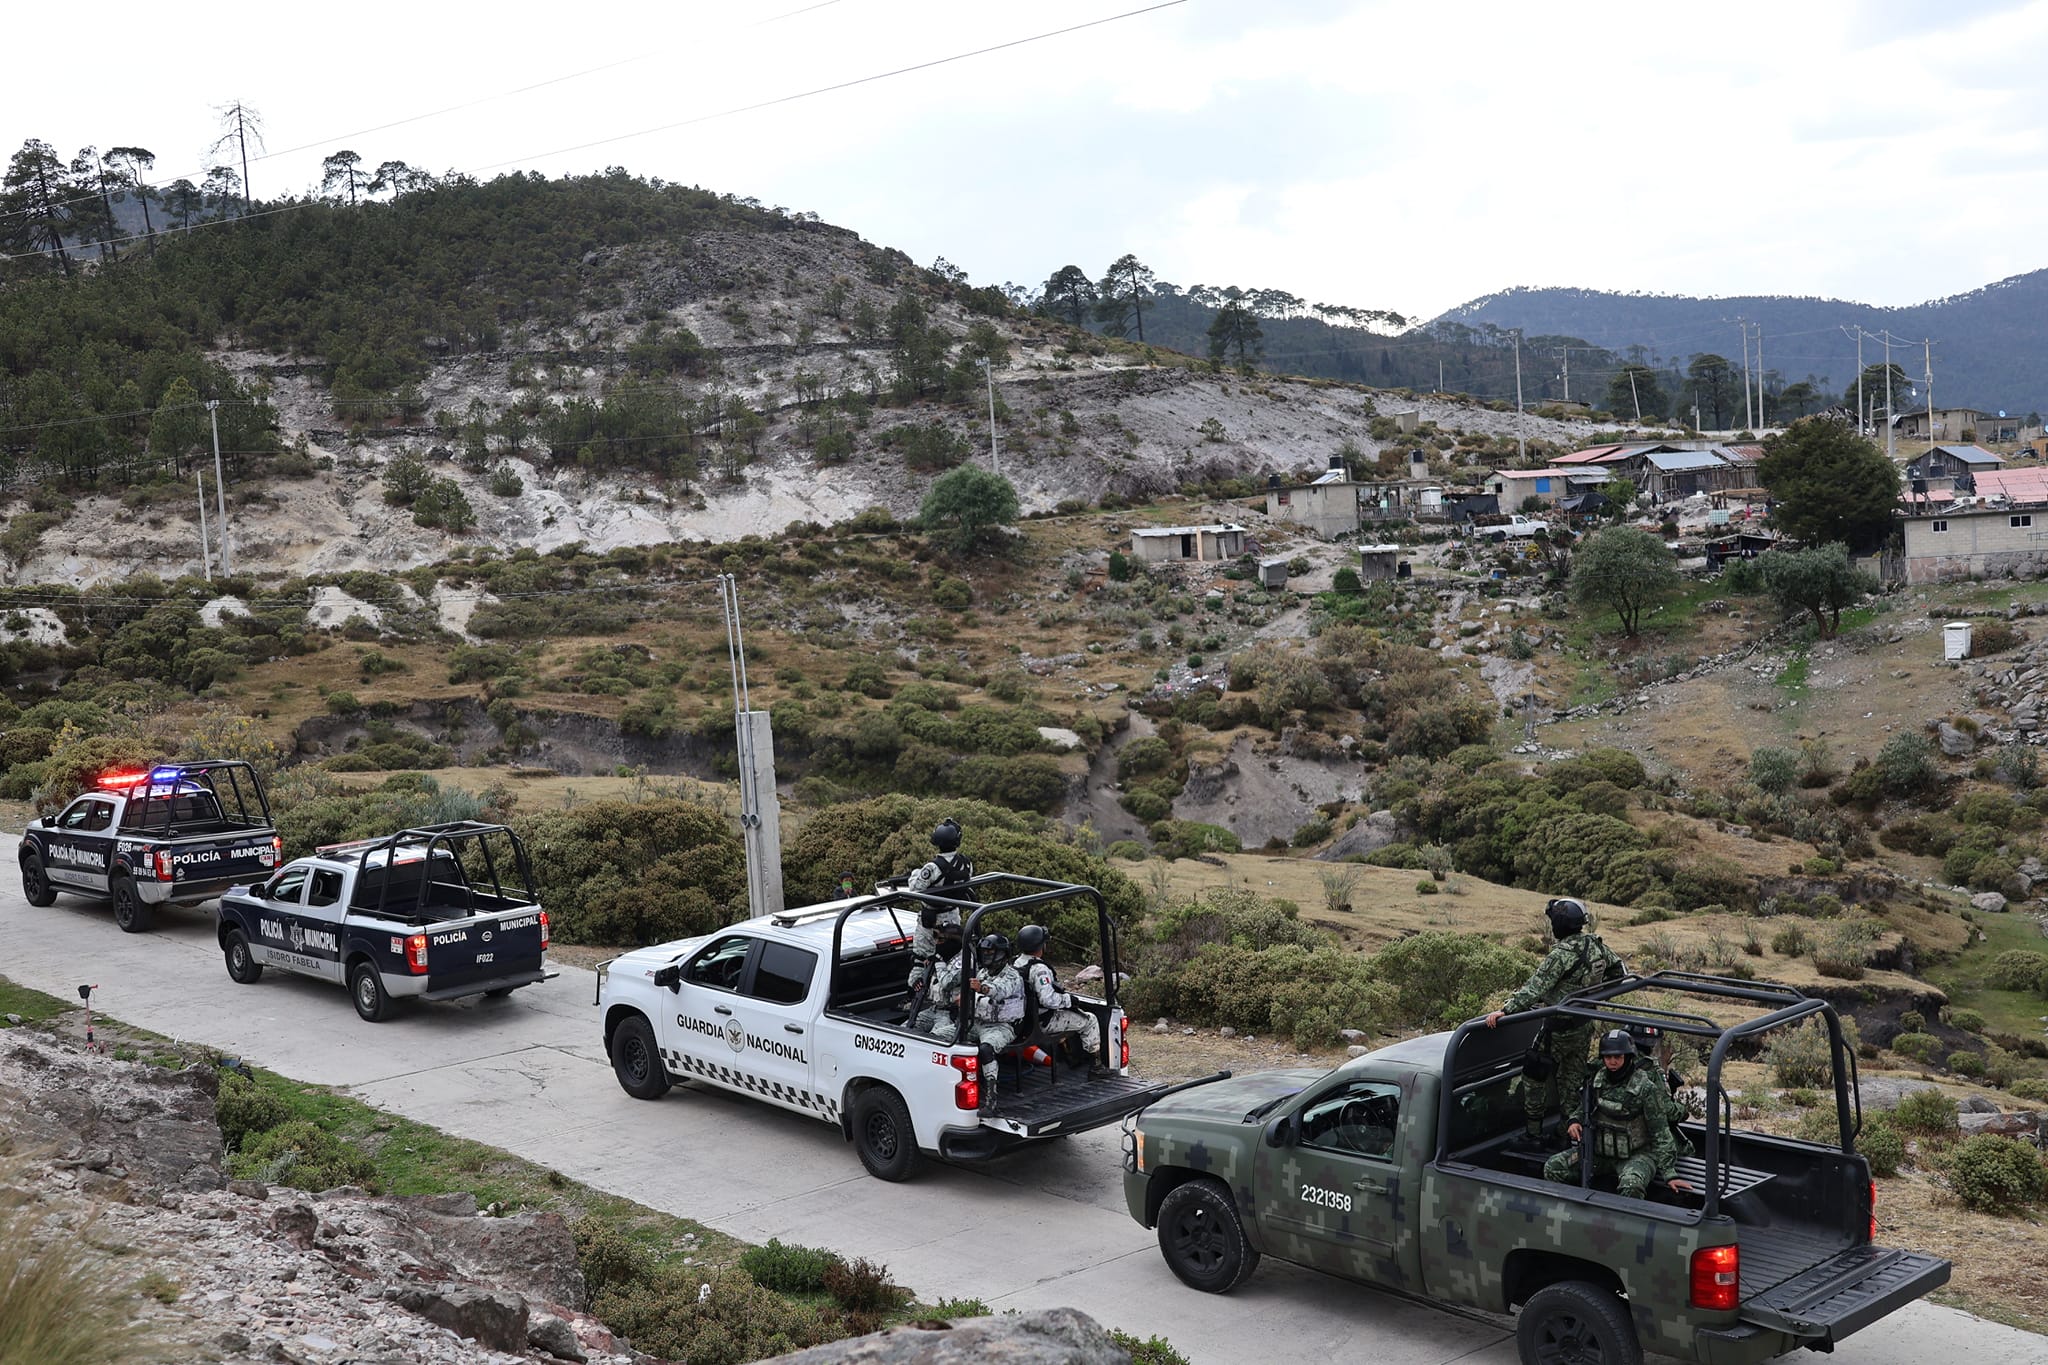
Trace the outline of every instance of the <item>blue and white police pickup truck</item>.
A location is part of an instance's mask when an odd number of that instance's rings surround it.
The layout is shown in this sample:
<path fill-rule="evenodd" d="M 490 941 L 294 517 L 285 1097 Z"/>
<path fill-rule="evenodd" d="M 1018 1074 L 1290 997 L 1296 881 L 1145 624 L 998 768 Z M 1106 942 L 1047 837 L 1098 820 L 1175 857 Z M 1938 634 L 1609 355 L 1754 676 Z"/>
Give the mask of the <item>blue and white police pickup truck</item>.
<path fill-rule="evenodd" d="M 18 852 L 24 896 L 32 906 L 50 906 L 61 892 L 111 900 L 117 925 L 131 934 L 148 931 L 158 907 L 197 904 L 222 894 L 234 883 L 266 874 L 281 860 L 281 847 L 257 773 L 241 761 L 201 761 L 104 774 L 54 816 L 29 823 Z"/>
<path fill-rule="evenodd" d="M 1115 1001 L 1116 939 L 1105 904 L 1095 888 L 997 873 L 976 877 L 942 897 L 901 887 L 740 922 L 709 935 L 637 950 L 600 965 L 596 995 L 608 1054 L 622 1088 L 637 1099 L 658 1100 L 679 1080 L 735 1091 L 834 1125 L 852 1142 L 867 1172 L 887 1181 L 908 1179 L 926 1152 L 954 1160 L 983 1160 L 1011 1148 L 1112 1123 L 1178 1087 L 1130 1078 L 1126 1017 Z M 1073 996 L 1075 1006 L 1095 1019 L 1104 1073 L 1028 1060 L 1040 1042 L 1031 995 L 1013 1047 L 997 1058 L 976 1043 L 950 1044 L 909 1027 L 912 934 L 922 907 L 959 912 L 968 942 L 997 929 L 1011 935 L 1037 909 L 1077 898 L 1093 898 L 1104 969 L 1103 997 Z M 993 1091 L 985 1079 L 989 1060 L 1000 1061 Z M 978 904 L 982 894 L 999 888 L 1008 897 Z"/>
<path fill-rule="evenodd" d="M 534 896 L 527 855 L 517 835 L 501 825 L 460 822 L 399 831 L 389 836 L 321 847 L 314 856 L 288 862 L 265 881 L 223 895 L 217 934 L 229 976 L 240 984 L 255 984 L 269 966 L 347 985 L 359 1016 L 372 1023 L 388 1018 L 397 999 L 444 1001 L 479 995 L 498 997 L 548 978 L 549 917 Z"/>

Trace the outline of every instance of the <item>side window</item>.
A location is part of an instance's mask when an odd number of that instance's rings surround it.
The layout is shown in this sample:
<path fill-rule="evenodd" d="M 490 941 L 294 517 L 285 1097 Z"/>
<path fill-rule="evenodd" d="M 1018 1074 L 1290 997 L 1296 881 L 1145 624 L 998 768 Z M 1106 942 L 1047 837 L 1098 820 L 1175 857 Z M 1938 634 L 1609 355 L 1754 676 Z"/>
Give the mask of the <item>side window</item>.
<path fill-rule="evenodd" d="M 1399 1088 L 1391 1083 L 1356 1080 L 1306 1107 L 1301 1118 L 1301 1144 L 1328 1151 L 1385 1159 L 1392 1155 L 1399 1114 Z"/>
<path fill-rule="evenodd" d="M 70 830 L 79 830 L 83 829 L 95 803 L 89 800 L 82 799 L 75 802 L 65 810 L 59 819 L 59 828 Z"/>
<path fill-rule="evenodd" d="M 311 906 L 324 907 L 336 904 L 340 899 L 343 882 L 342 874 L 336 870 L 314 869 L 311 878 L 311 890 L 306 902 Z"/>
<path fill-rule="evenodd" d="M 85 803 L 86 808 L 83 821 L 80 827 L 83 831 L 92 832 L 104 831 L 112 825 L 114 807 L 111 802 L 103 800 L 93 800 Z"/>
<path fill-rule="evenodd" d="M 768 1002 L 787 1005 L 800 1003 L 807 997 L 815 974 L 818 957 L 816 953 L 779 943 L 765 942 L 755 971 L 751 995 Z"/>
<path fill-rule="evenodd" d="M 735 935 L 715 942 L 704 950 L 689 964 L 684 973 L 684 979 L 692 984 L 728 991 L 737 991 L 747 956 L 754 942 L 749 936 Z"/>
<path fill-rule="evenodd" d="M 299 867 L 286 869 L 270 885 L 270 899 L 275 902 L 300 903 L 310 869 Z"/>

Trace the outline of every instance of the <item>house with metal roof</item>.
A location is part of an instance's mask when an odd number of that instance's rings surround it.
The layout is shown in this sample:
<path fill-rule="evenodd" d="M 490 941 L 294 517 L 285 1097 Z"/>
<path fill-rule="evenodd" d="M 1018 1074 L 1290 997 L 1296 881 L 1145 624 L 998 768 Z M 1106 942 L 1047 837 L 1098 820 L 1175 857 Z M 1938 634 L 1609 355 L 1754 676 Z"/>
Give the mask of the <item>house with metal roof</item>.
<path fill-rule="evenodd" d="M 2026 466 L 2028 467 L 1988 469 L 1973 475 L 1976 496 L 1985 504 L 2023 507 L 2048 505 L 2048 466 Z"/>
<path fill-rule="evenodd" d="M 1131 556 L 1144 564 L 1188 560 L 1205 562 L 1235 559 L 1247 551 L 1245 527 L 1233 524 L 1134 529 L 1131 533 Z"/>
<path fill-rule="evenodd" d="M 1966 493 L 1975 491 L 1975 476 L 2001 468 L 2006 462 L 2005 457 L 1975 445 L 1937 445 L 1907 463 L 1904 475 L 1909 492 L 1914 494 L 1933 493 L 1946 489 Z"/>

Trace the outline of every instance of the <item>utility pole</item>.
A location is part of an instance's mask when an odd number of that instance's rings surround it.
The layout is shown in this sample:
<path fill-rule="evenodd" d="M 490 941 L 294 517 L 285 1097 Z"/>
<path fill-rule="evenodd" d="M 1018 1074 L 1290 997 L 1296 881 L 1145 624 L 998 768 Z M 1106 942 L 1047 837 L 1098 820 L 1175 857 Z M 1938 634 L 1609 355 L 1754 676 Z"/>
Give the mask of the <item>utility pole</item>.
<path fill-rule="evenodd" d="M 780 860 L 779 801 L 775 779 L 773 745 L 769 712 L 751 708 L 737 598 L 736 577 L 728 573 L 717 576 L 728 638 L 736 721 L 736 740 L 742 803 L 741 820 L 750 912 L 759 915 L 777 914 L 785 908 Z"/>
<path fill-rule="evenodd" d="M 1564 395 L 1563 401 L 1567 403 L 1571 402 L 1569 379 L 1569 353 L 1571 348 L 1565 347 L 1559 350 L 1563 363 L 1562 371 Z"/>
<path fill-rule="evenodd" d="M 1885 367 L 1886 373 L 1885 400 L 1887 416 L 1886 443 L 1887 458 L 1895 457 L 1895 424 L 1893 420 L 1892 367 L 1889 357 L 1891 339 L 1888 328 L 1884 333 L 1885 351 Z"/>
<path fill-rule="evenodd" d="M 1631 365 L 1627 371 L 1630 380 L 1632 400 L 1634 404 L 1636 425 L 1640 428 L 1642 421 L 1639 393 L 1637 389 L 1637 371 L 1635 366 Z"/>
<path fill-rule="evenodd" d="M 1767 421 L 1765 413 L 1765 383 L 1762 344 L 1762 326 L 1760 321 L 1756 326 L 1756 425 L 1752 430 L 1760 434 Z"/>
<path fill-rule="evenodd" d="M 1526 464 L 1526 444 L 1522 430 L 1523 395 L 1519 354 L 1520 328 L 1514 331 L 1514 347 L 1516 394 L 1518 456 L 1519 463 Z"/>
<path fill-rule="evenodd" d="M 1748 323 L 1738 319 L 1742 350 L 1743 382 L 1745 405 L 1745 426 L 1754 431 L 1754 420 L 1751 408 L 1750 376 L 1748 343 L 1749 339 Z"/>
<path fill-rule="evenodd" d="M 220 400 L 209 400 L 205 405 L 208 411 L 216 469 L 216 491 L 220 525 L 220 552 L 221 572 L 223 577 L 231 575 L 230 540 L 229 526 L 225 511 L 224 494 L 224 477 L 217 425 L 217 410 Z"/>
<path fill-rule="evenodd" d="M 208 582 L 212 581 L 212 574 L 202 470 L 195 470 L 201 534 L 202 571 Z"/>
<path fill-rule="evenodd" d="M 1859 425 L 1866 424 L 1864 388 L 1864 367 L 1862 346 L 1865 335 L 1859 324 L 1856 332 L 1857 348 L 1857 412 Z M 1867 425 L 1862 433 L 1867 435 Z"/>
<path fill-rule="evenodd" d="M 1933 398 L 1933 378 L 1931 366 L 1931 338 L 1923 341 L 1924 351 L 1924 373 L 1928 422 L 1928 433 L 1931 444 L 1934 438 L 1935 408 Z"/>
<path fill-rule="evenodd" d="M 1438 393 L 1444 392 L 1445 376 L 1444 362 L 1440 357 L 1439 364 L 1439 380 Z"/>
<path fill-rule="evenodd" d="M 988 398 L 991 450 L 993 472 L 1000 478 L 1000 463 L 992 379 L 992 365 L 989 357 L 983 356 L 981 361 L 988 387 Z"/>

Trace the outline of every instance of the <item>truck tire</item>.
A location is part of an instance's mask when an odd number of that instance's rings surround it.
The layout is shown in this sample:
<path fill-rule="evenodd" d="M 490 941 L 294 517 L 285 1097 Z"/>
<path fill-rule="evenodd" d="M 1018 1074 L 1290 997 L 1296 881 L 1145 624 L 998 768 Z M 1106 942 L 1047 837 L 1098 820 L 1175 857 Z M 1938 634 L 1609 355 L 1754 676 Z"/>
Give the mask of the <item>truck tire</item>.
<path fill-rule="evenodd" d="M 863 1091 L 852 1104 L 851 1117 L 854 1142 L 862 1164 L 869 1174 L 885 1181 L 898 1182 L 909 1179 L 919 1164 L 920 1154 L 907 1105 L 896 1090 L 878 1085 Z"/>
<path fill-rule="evenodd" d="M 147 933 L 153 925 L 153 910 L 136 892 L 132 878 L 124 872 L 117 872 L 111 877 L 109 887 L 115 922 L 125 933 Z"/>
<path fill-rule="evenodd" d="M 40 854 L 32 849 L 23 852 L 20 861 L 24 897 L 31 906 L 47 907 L 55 903 L 57 893 L 47 876 Z"/>
<path fill-rule="evenodd" d="M 1568 1281 L 1549 1285 L 1533 1294 L 1521 1310 L 1516 1326 L 1519 1356 L 1523 1365 L 1642 1365 L 1643 1353 L 1631 1319 L 1614 1292 L 1585 1281 Z"/>
<path fill-rule="evenodd" d="M 348 980 L 352 1000 L 359 1016 L 369 1022 L 381 1022 L 390 1016 L 390 998 L 382 986 L 379 974 L 374 964 L 367 960 L 359 960 L 349 969 Z"/>
<path fill-rule="evenodd" d="M 671 1088 L 671 1081 L 651 1027 L 644 1017 L 634 1014 L 622 1020 L 613 1032 L 609 1050 L 616 1078 L 624 1091 L 635 1099 L 658 1100 Z"/>
<path fill-rule="evenodd" d="M 1238 1286 L 1256 1269 L 1261 1255 L 1251 1246 L 1228 1190 L 1216 1181 L 1204 1178 L 1186 1181 L 1169 1192 L 1161 1204 L 1157 1222 L 1159 1247 L 1169 1268 L 1184 1283 L 1203 1292 L 1226 1293 Z"/>
<path fill-rule="evenodd" d="M 231 979 L 239 984 L 254 984 L 260 980 L 264 969 L 263 964 L 255 960 L 246 938 L 240 929 L 231 927 L 224 933 L 222 944 L 226 970 Z"/>

